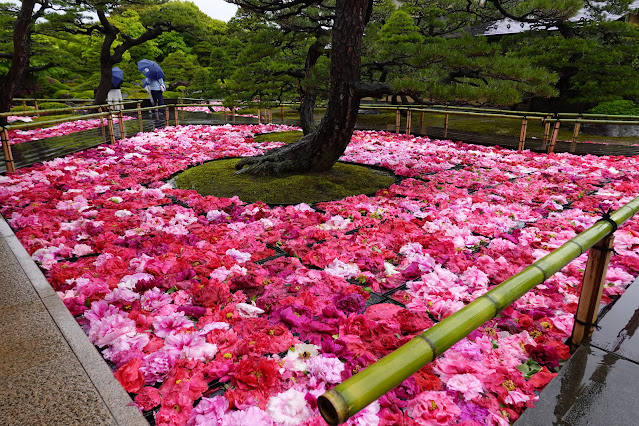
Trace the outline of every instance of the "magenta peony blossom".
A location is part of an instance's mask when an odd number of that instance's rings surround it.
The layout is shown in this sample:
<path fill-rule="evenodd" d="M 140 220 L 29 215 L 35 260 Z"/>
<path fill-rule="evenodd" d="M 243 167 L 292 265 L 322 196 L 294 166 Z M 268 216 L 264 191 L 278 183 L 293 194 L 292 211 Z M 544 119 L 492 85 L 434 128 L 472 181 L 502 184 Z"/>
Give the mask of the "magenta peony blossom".
<path fill-rule="evenodd" d="M 151 385 L 157 382 L 162 382 L 174 364 L 176 359 L 169 351 L 158 351 L 149 354 L 144 357 L 140 370 L 144 375 L 147 385 Z"/>
<path fill-rule="evenodd" d="M 428 391 L 420 394 L 410 401 L 407 408 L 407 412 L 418 424 L 435 425 L 445 425 L 454 424 L 461 413 L 460 408 L 456 405 L 454 401 L 446 392 L 438 391 Z"/>
<path fill-rule="evenodd" d="M 162 338 L 169 336 L 170 334 L 179 332 L 188 329 L 193 328 L 194 326 L 193 322 L 185 316 L 183 312 L 176 312 L 175 314 L 164 316 L 158 315 L 153 322 L 153 330 L 155 335 Z"/>
<path fill-rule="evenodd" d="M 223 418 L 229 407 L 229 403 L 227 399 L 221 396 L 215 396 L 211 398 L 202 398 L 197 406 L 193 410 L 190 418 L 187 423 L 187 426 L 221 426 L 223 423 Z"/>

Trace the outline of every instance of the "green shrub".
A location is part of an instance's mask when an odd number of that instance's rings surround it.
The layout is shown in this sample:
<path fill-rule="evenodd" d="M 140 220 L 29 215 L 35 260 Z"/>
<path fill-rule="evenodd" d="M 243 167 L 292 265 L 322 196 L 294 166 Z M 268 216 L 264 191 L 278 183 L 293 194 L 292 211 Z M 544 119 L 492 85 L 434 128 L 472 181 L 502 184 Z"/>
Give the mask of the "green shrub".
<path fill-rule="evenodd" d="M 169 98 L 171 99 L 180 97 L 182 95 L 178 92 L 172 91 L 166 91 L 164 92 L 163 93 L 163 98 Z"/>
<path fill-rule="evenodd" d="M 592 108 L 587 113 L 594 114 L 617 115 L 632 115 L 639 116 L 639 105 L 632 101 L 628 100 L 617 100 L 613 101 L 603 102 Z"/>
<path fill-rule="evenodd" d="M 73 92 L 71 97 L 78 99 L 92 99 L 94 98 L 94 94 L 93 90 L 85 90 L 83 91 Z"/>
<path fill-rule="evenodd" d="M 10 110 L 10 112 L 18 112 L 31 111 L 35 111 L 35 108 L 30 106 L 26 106 L 19 105 L 21 106 L 12 107 Z"/>
<path fill-rule="evenodd" d="M 67 99 L 71 97 L 71 92 L 68 90 L 57 90 L 57 91 L 53 93 L 52 97 L 55 99 Z"/>
<path fill-rule="evenodd" d="M 38 104 L 38 108 L 43 110 L 52 109 L 68 108 L 68 105 L 65 104 L 60 102 L 43 102 Z"/>

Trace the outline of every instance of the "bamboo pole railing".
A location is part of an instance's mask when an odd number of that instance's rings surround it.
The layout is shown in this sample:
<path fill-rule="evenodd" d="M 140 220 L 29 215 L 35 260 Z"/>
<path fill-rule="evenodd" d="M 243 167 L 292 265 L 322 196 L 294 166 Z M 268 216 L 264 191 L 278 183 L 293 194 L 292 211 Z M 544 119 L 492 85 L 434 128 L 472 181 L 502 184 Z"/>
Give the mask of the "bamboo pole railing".
<path fill-rule="evenodd" d="M 639 211 L 639 196 L 616 211 L 608 215 L 552 252 L 478 298 L 460 310 L 447 317 L 375 363 L 318 397 L 318 406 L 322 415 L 329 425 L 341 424 L 402 382 L 487 321 L 493 318 L 500 312 L 537 285 L 543 282 L 603 239 L 613 234 L 616 229 Z"/>

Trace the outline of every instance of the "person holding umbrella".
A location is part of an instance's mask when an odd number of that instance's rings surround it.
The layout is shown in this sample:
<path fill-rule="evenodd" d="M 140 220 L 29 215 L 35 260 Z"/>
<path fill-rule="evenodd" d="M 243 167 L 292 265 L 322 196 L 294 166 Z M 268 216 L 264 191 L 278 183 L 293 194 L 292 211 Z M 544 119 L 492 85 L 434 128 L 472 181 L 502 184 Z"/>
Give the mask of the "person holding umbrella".
<path fill-rule="evenodd" d="M 137 63 L 139 71 L 146 77 L 142 85 L 147 88 L 150 92 L 152 103 L 156 106 L 163 106 L 164 102 L 162 92 L 166 90 L 166 86 L 163 79 L 165 75 L 160 66 L 155 62 L 147 59 L 143 59 Z"/>
<path fill-rule="evenodd" d="M 118 67 L 112 67 L 112 73 L 111 88 L 108 93 L 107 100 L 111 110 L 123 110 L 123 99 L 121 91 L 121 85 L 123 81 L 123 71 Z"/>

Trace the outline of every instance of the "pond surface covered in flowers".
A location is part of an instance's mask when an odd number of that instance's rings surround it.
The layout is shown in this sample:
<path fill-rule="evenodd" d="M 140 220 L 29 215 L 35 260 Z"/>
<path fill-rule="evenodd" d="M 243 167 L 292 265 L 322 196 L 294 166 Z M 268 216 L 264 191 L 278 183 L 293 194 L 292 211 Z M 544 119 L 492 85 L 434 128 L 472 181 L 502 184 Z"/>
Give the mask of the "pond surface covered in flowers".
<path fill-rule="evenodd" d="M 173 189 L 164 182 L 177 172 L 212 159 L 258 154 L 279 144 L 253 142 L 254 134 L 291 129 L 285 126 L 259 125 L 251 126 L 178 126 L 143 134 L 0 177 L 1 212 L 91 340 L 113 367 L 115 375 L 143 413 L 151 413 L 156 424 L 221 425 L 325 425 L 317 409 L 317 397 L 543 256 L 598 220 L 601 206 L 617 208 L 636 196 L 633 184 L 639 177 L 638 158 L 532 154 L 379 132 L 356 132 L 342 160 L 386 167 L 407 179 L 370 197 L 362 195 L 332 202 L 282 207 L 200 195 L 192 191 Z M 510 424 L 531 404 L 570 353 L 563 342 L 569 337 L 586 259 L 583 255 L 349 421 L 356 425 L 437 424 Z M 639 271 L 639 227 L 634 219 L 618 231 L 604 291 L 605 303 L 623 292 Z"/>

